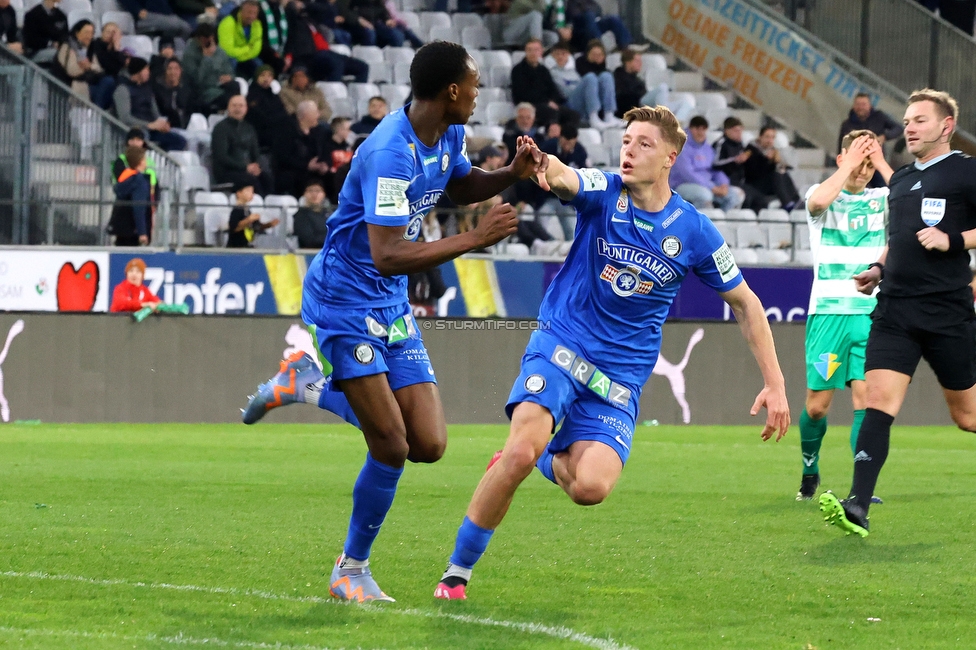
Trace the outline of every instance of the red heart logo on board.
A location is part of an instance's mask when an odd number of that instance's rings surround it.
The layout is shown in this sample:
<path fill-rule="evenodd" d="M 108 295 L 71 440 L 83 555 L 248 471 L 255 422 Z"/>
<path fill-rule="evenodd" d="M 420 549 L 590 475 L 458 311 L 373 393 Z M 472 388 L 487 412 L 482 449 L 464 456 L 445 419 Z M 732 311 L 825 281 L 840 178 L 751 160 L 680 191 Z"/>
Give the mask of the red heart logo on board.
<path fill-rule="evenodd" d="M 84 263 L 76 270 L 71 262 L 66 262 L 59 271 L 56 291 L 58 310 L 64 312 L 76 311 L 89 312 L 93 309 L 99 288 L 99 266 L 91 260 Z"/>

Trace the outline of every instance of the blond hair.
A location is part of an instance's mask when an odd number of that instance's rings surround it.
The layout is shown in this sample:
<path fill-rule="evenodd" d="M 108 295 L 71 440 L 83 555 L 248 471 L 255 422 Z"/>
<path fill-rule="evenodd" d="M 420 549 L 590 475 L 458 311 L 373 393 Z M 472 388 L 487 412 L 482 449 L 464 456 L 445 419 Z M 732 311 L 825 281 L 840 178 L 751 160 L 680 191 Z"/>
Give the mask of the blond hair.
<path fill-rule="evenodd" d="M 954 122 L 958 120 L 958 103 L 952 96 L 943 91 L 939 91 L 929 88 L 914 91 L 910 96 L 908 100 L 909 105 L 923 101 L 931 101 L 935 106 L 941 120 L 947 117 L 952 117 Z"/>
<path fill-rule="evenodd" d="M 663 139 L 675 147 L 678 153 L 680 153 L 688 137 L 681 127 L 680 123 L 673 113 L 668 108 L 661 106 L 643 106 L 633 108 L 624 113 L 623 118 L 627 123 L 627 127 L 634 122 L 646 122 L 657 126 L 661 132 Z"/>
<path fill-rule="evenodd" d="M 845 151 L 849 149 L 852 143 L 857 139 L 863 136 L 869 136 L 877 141 L 877 135 L 872 131 L 865 129 L 860 129 L 849 132 L 842 140 L 841 149 Z"/>

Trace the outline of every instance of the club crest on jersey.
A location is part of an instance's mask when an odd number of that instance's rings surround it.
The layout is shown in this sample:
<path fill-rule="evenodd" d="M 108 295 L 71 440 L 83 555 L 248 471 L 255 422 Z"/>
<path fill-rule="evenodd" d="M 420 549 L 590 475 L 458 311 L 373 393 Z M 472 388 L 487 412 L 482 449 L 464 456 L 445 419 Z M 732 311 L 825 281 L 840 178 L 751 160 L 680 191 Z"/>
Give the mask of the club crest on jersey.
<path fill-rule="evenodd" d="M 441 169 L 442 173 L 447 171 L 448 167 L 450 163 L 450 156 L 448 152 L 445 152 L 441 159 Z"/>
<path fill-rule="evenodd" d="M 607 264 L 599 277 L 603 280 L 609 282 L 614 293 L 622 297 L 628 297 L 636 293 L 643 295 L 648 295 L 653 287 L 653 282 L 640 280 L 640 270 L 634 267 L 628 267 L 623 269 L 619 269 Z"/>
<path fill-rule="evenodd" d="M 928 226 L 934 226 L 942 220 L 945 214 L 946 203 L 946 199 L 928 198 L 922 198 L 921 217 L 924 223 Z"/>
<path fill-rule="evenodd" d="M 869 200 L 869 209 L 873 212 L 879 211 L 881 206 L 880 201 L 876 199 Z"/>
<path fill-rule="evenodd" d="M 626 212 L 629 207 L 629 202 L 628 193 L 626 188 L 622 189 L 615 207 L 618 212 Z"/>
<path fill-rule="evenodd" d="M 424 216 L 425 215 L 415 215 L 409 223 L 403 235 L 403 240 L 412 241 L 416 239 L 420 233 Z"/>
<path fill-rule="evenodd" d="M 531 393 L 536 394 L 540 393 L 546 388 L 546 382 L 544 377 L 539 374 L 533 374 L 526 378 L 524 385 L 525 390 Z"/>
<path fill-rule="evenodd" d="M 672 235 L 664 238 L 661 243 L 662 251 L 670 258 L 675 258 L 681 253 L 682 245 L 678 237 Z"/>
<path fill-rule="evenodd" d="M 368 365 L 372 363 L 375 357 L 375 353 L 373 347 L 368 343 L 363 343 L 356 345 L 353 351 L 356 361 L 363 365 Z"/>

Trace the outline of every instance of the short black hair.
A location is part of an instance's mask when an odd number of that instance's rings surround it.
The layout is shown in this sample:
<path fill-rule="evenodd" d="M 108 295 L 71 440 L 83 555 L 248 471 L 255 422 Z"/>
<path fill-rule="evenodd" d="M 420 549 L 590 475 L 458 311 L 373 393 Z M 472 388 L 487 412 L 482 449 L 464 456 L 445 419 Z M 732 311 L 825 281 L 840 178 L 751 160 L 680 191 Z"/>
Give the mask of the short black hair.
<path fill-rule="evenodd" d="M 309 189 L 309 188 L 314 186 L 318 187 L 324 191 L 325 189 L 325 185 L 323 181 L 317 179 L 313 179 L 306 182 L 305 186 L 305 190 Z"/>
<path fill-rule="evenodd" d="M 564 139 L 568 140 L 572 140 L 578 138 L 579 133 L 578 128 L 575 124 L 568 123 L 561 126 L 561 135 Z"/>
<path fill-rule="evenodd" d="M 460 83 L 468 72 L 470 56 L 464 47 L 455 43 L 437 40 L 423 45 L 415 54 L 410 67 L 410 79 L 414 98 L 418 100 L 433 100 L 448 86 L 455 83 Z"/>
<path fill-rule="evenodd" d="M 700 115 L 692 117 L 689 123 L 689 128 L 694 128 L 703 127 L 708 128 L 709 124 L 705 117 Z"/>
<path fill-rule="evenodd" d="M 730 116 L 725 119 L 723 123 L 723 130 L 726 130 L 740 126 L 743 126 L 743 122 L 738 118 L 734 116 Z"/>

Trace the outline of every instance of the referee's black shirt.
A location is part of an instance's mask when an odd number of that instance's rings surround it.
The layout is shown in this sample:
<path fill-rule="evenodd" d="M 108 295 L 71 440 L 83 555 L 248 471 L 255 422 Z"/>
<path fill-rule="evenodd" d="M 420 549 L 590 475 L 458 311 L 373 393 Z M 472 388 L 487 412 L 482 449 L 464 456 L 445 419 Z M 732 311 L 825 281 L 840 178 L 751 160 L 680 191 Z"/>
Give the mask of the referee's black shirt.
<path fill-rule="evenodd" d="M 969 266 L 970 258 L 968 251 L 944 252 L 924 249 L 917 239 L 917 231 L 932 225 L 947 233 L 959 233 L 976 228 L 976 159 L 954 150 L 946 156 L 923 165 L 921 170 L 914 162 L 897 170 L 890 179 L 888 252 L 880 292 L 892 296 L 915 296 L 956 291 L 968 285 L 972 278 Z M 925 202 L 925 215 L 927 222 L 923 220 L 923 198 Z"/>

